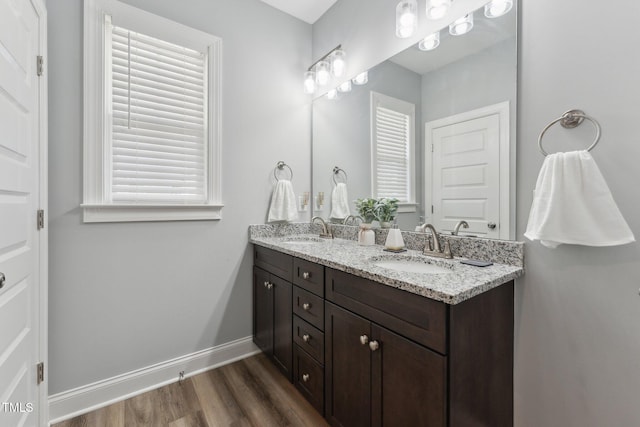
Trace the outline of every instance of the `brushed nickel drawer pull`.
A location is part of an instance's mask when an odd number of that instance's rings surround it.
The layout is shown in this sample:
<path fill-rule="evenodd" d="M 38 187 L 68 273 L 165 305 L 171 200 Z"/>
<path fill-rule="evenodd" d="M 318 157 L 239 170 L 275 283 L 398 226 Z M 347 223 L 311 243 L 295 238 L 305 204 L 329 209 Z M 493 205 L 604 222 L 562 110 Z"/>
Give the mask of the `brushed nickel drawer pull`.
<path fill-rule="evenodd" d="M 267 289 L 270 289 L 268 290 L 272 289 L 273 285 L 272 283 L 268 283 L 267 285 Z"/>
<path fill-rule="evenodd" d="M 305 271 L 306 272 L 303 272 L 302 276 L 303 278 L 308 280 L 311 276 L 311 274 L 310 273 Z"/>
<path fill-rule="evenodd" d="M 304 342 L 309 342 L 311 338 L 309 334 L 304 334 L 302 338 Z"/>
<path fill-rule="evenodd" d="M 263 284 L 265 288 L 267 288 L 269 284 L 269 282 L 267 281 L 265 281 L 264 284 Z"/>
<path fill-rule="evenodd" d="M 310 375 L 305 373 L 305 374 L 302 375 L 302 378 L 304 382 L 308 382 L 310 378 Z"/>
<path fill-rule="evenodd" d="M 307 311 L 311 308 L 311 304 L 309 303 L 304 303 L 302 306 L 302 308 L 306 311 Z"/>
<path fill-rule="evenodd" d="M 374 340 L 374 341 L 369 342 L 369 346 L 371 351 L 375 351 L 379 349 L 379 345 L 378 341 Z"/>
<path fill-rule="evenodd" d="M 369 339 L 367 335 L 361 335 L 360 338 L 360 343 L 363 345 L 367 345 L 369 343 Z"/>

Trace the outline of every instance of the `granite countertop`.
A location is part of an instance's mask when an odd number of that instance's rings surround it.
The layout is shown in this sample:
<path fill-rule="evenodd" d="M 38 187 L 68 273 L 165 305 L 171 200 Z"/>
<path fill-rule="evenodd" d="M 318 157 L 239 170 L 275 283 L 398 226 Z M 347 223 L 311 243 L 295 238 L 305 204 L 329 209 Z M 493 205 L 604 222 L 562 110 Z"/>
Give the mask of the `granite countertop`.
<path fill-rule="evenodd" d="M 254 235 L 249 238 L 251 243 L 279 251 L 303 259 L 345 272 L 452 305 L 457 304 L 523 275 L 524 271 L 523 266 L 500 264 L 496 263 L 487 267 L 475 267 L 459 263 L 464 258 L 456 258 L 449 260 L 425 256 L 420 251 L 412 250 L 398 254 L 383 251 L 383 246 L 359 246 L 355 240 L 339 239 L 319 239 L 317 235 L 305 234 L 278 237 Z M 423 262 L 450 269 L 452 273 L 440 274 L 418 273 L 404 272 L 376 266 L 375 262 L 383 260 L 407 260 Z"/>

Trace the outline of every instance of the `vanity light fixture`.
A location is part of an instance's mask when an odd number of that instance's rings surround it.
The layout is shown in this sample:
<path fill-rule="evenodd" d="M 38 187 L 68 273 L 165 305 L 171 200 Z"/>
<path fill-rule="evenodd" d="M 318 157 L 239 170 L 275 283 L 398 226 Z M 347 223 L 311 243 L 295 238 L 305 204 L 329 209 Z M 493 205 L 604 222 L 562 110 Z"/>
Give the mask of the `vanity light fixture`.
<path fill-rule="evenodd" d="M 401 0 L 396 7 L 396 36 L 399 38 L 408 38 L 413 34 L 417 27 L 417 0 Z"/>
<path fill-rule="evenodd" d="M 344 93 L 346 92 L 350 92 L 352 89 L 351 80 L 347 80 L 338 86 L 337 90 Z"/>
<path fill-rule="evenodd" d="M 364 71 L 352 79 L 352 82 L 357 85 L 363 85 L 367 83 L 368 81 L 368 71 Z"/>
<path fill-rule="evenodd" d="M 304 93 L 307 94 L 312 94 L 315 92 L 316 88 L 316 79 L 315 72 L 311 70 L 306 72 L 305 71 L 304 80 Z"/>
<path fill-rule="evenodd" d="M 422 40 L 418 44 L 418 48 L 423 51 L 429 51 L 434 49 L 438 47 L 440 43 L 440 33 L 439 31 L 429 35 Z"/>
<path fill-rule="evenodd" d="M 443 18 L 447 13 L 452 3 L 452 0 L 426 0 L 426 15 L 428 19 L 433 20 L 437 20 Z"/>
<path fill-rule="evenodd" d="M 462 35 L 468 33 L 472 29 L 474 24 L 473 17 L 473 12 L 472 12 L 452 22 L 449 26 L 449 33 L 454 36 Z"/>
<path fill-rule="evenodd" d="M 308 68 L 304 75 L 304 92 L 308 94 L 312 94 L 316 92 L 317 87 L 326 85 L 330 82 L 332 75 L 338 77 L 344 74 L 346 70 L 346 52 L 338 45 L 317 61 Z"/>
<path fill-rule="evenodd" d="M 512 9 L 513 5 L 513 0 L 493 0 L 484 6 L 484 13 L 487 18 L 496 18 L 502 16 L 507 13 Z"/>

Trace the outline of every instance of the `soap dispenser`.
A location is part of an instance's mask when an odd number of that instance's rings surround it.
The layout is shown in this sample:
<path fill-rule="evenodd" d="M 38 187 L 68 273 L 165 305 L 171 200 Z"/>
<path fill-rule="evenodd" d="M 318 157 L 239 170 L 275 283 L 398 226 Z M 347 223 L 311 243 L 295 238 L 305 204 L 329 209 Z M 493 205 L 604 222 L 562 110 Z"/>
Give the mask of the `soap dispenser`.
<path fill-rule="evenodd" d="M 393 224 L 393 228 L 389 229 L 387 237 L 385 244 L 385 249 L 392 251 L 399 251 L 403 250 L 405 245 L 402 236 L 401 232 L 399 229 L 397 224 Z"/>

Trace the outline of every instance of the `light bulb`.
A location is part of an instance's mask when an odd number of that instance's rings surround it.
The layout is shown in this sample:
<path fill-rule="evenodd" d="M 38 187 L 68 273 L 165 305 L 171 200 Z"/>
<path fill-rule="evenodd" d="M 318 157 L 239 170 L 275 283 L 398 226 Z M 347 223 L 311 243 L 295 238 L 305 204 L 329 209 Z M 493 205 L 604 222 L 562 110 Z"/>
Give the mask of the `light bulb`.
<path fill-rule="evenodd" d="M 338 88 L 337 88 L 339 92 L 347 92 L 351 91 L 352 87 L 351 82 L 349 79 L 338 86 Z"/>
<path fill-rule="evenodd" d="M 346 53 L 343 49 L 338 49 L 334 51 L 331 57 L 331 68 L 332 74 L 336 77 L 340 77 L 344 74 L 346 67 Z"/>
<path fill-rule="evenodd" d="M 473 13 L 471 13 L 458 19 L 449 25 L 449 33 L 454 36 L 462 35 L 468 33 L 473 27 Z"/>
<path fill-rule="evenodd" d="M 352 79 L 353 83 L 357 85 L 363 85 L 367 83 L 368 81 L 368 71 L 364 71 L 356 76 L 356 77 Z"/>
<path fill-rule="evenodd" d="M 426 5 L 426 15 L 428 19 L 435 20 L 443 18 L 447 13 L 451 5 L 452 1 L 450 0 L 427 0 Z"/>
<path fill-rule="evenodd" d="M 403 0 L 396 6 L 396 36 L 399 38 L 406 38 L 412 35 L 417 27 L 417 4 L 416 0 Z"/>
<path fill-rule="evenodd" d="M 317 63 L 315 67 L 316 77 L 316 81 L 319 86 L 324 86 L 329 82 L 330 78 L 330 67 L 329 62 L 323 60 Z"/>
<path fill-rule="evenodd" d="M 338 95 L 338 93 L 336 89 L 331 89 L 326 95 L 327 98 L 331 100 L 333 100 L 337 99 Z"/>
<path fill-rule="evenodd" d="M 440 32 L 436 32 L 422 39 L 418 44 L 418 48 L 423 51 L 429 51 L 434 49 L 438 47 L 440 43 Z"/>
<path fill-rule="evenodd" d="M 313 71 L 307 71 L 304 75 L 304 93 L 309 94 L 313 94 L 315 91 L 316 86 L 315 79 L 315 72 Z"/>
<path fill-rule="evenodd" d="M 513 4 L 513 0 L 494 0 L 484 6 L 484 13 L 487 18 L 496 18 L 501 16 L 509 12 L 512 8 Z"/>

